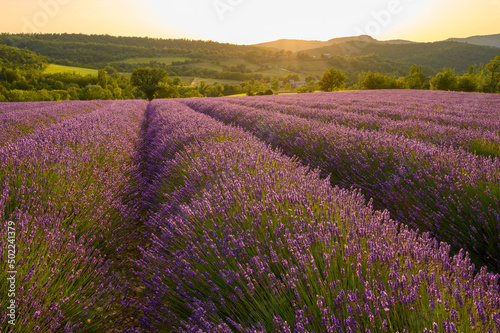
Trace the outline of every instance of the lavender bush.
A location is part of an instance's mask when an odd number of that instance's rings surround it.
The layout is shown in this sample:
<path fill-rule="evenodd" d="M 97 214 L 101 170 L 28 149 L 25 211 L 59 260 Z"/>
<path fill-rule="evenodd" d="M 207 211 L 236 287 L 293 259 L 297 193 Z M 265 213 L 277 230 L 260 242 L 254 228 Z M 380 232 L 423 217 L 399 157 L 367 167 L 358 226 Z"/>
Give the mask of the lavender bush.
<path fill-rule="evenodd" d="M 148 130 L 145 136 L 150 145 L 151 160 L 157 167 L 145 193 L 154 199 L 147 222 L 147 235 L 152 238 L 151 246 L 143 247 L 142 272 L 148 295 L 141 321 L 144 331 L 205 332 L 396 332 L 491 332 L 500 329 L 500 305 L 498 277 L 482 269 L 473 277 L 474 267 L 462 250 L 457 256 L 449 256 L 450 245 L 439 243 L 427 234 L 421 235 L 390 219 L 387 212 L 374 211 L 359 192 L 332 188 L 328 180 L 320 180 L 318 173 L 275 151 L 240 129 L 228 127 L 173 101 L 153 101 L 148 111 Z"/>
<path fill-rule="evenodd" d="M 361 130 L 333 123 L 326 124 L 320 121 L 244 106 L 237 106 L 224 100 L 208 99 L 186 99 L 182 102 L 200 112 L 205 113 L 227 123 L 234 123 L 244 127 L 266 142 L 282 149 L 287 155 L 299 157 L 303 163 L 322 170 L 324 175 L 330 174 L 332 184 L 346 188 L 355 187 L 374 200 L 375 208 L 388 209 L 395 219 L 412 227 L 431 232 L 434 237 L 447 242 L 457 251 L 463 247 L 470 253 L 472 259 L 477 266 L 487 265 L 496 272 L 500 271 L 500 172 L 500 159 L 478 156 L 460 149 L 441 147 L 414 139 L 408 139 L 384 132 Z"/>
<path fill-rule="evenodd" d="M 5 143 L 0 149 L 0 216 L 2 244 L 6 244 L 8 221 L 14 221 L 16 230 L 17 266 L 16 286 L 17 320 L 14 332 L 102 332 L 123 320 L 124 313 L 116 310 L 127 305 L 127 282 L 119 272 L 122 264 L 113 262 L 127 245 L 126 224 L 129 207 L 123 204 L 122 196 L 129 185 L 129 173 L 133 167 L 131 163 L 146 104 L 142 101 L 122 101 L 118 102 L 82 103 L 78 102 L 65 103 L 65 109 L 49 108 L 49 112 L 60 121 Z M 1 331 L 5 332 L 13 327 L 7 324 L 6 311 L 8 299 L 3 297 L 0 312 Z M 6 282 L 7 266 L 7 254 L 2 250 L 0 279 Z M 93 105 L 93 110 L 81 111 Z M 73 113 L 68 119 L 59 119 Z M 22 118 L 20 122 L 31 123 Z"/>
<path fill-rule="evenodd" d="M 414 138 L 441 146 L 461 147 L 473 153 L 496 157 L 500 157 L 500 128 L 496 125 L 500 124 L 497 113 L 500 97 L 493 95 L 485 95 L 490 98 L 485 99 L 483 94 L 468 94 L 467 99 L 457 101 L 457 96 L 444 92 L 414 92 L 396 91 L 376 93 L 370 91 L 360 95 L 353 92 L 338 94 L 318 94 L 314 103 L 308 102 L 309 94 L 301 99 L 288 95 L 277 97 L 225 98 L 227 102 L 298 116 L 303 118 L 320 120 L 324 122 L 332 122 L 354 128 L 386 132 L 407 138 Z M 381 106 L 377 105 L 380 101 L 381 96 L 385 98 Z M 412 101 L 406 101 L 411 95 Z M 351 101 L 351 97 L 357 98 Z M 324 102 L 318 105 L 318 101 Z"/>
<path fill-rule="evenodd" d="M 460 332 L 500 332 L 500 276 L 487 271 L 487 266 L 499 271 L 500 198 L 498 147 L 500 128 L 496 95 L 408 91 L 382 91 L 239 98 L 140 101 L 101 101 L 49 103 L 0 103 L 0 216 L 2 244 L 6 244 L 9 220 L 15 222 L 17 255 L 16 298 L 17 308 L 16 328 L 7 324 L 6 299 L 1 298 L 0 330 L 18 332 Z M 1 279 L 6 281 L 7 252 L 0 252 Z"/>
<path fill-rule="evenodd" d="M 28 102 L 0 103 L 0 126 L 2 130 L 0 132 L 0 147 L 19 138 L 38 130 L 43 130 L 44 127 L 55 124 L 69 118 L 94 111 L 103 105 L 102 101 L 83 101 L 78 103 L 66 101 L 60 102 Z"/>
<path fill-rule="evenodd" d="M 380 117 L 398 120 L 408 120 L 415 119 L 433 123 L 439 125 L 451 125 L 463 128 L 478 128 L 487 129 L 498 132 L 500 128 L 500 116 L 497 111 L 500 97 L 495 94 L 482 94 L 439 91 L 397 90 L 374 90 L 372 91 L 352 91 L 348 92 L 307 94 L 274 96 L 274 101 L 291 106 L 298 105 L 311 108 L 352 112 L 359 114 L 373 114 Z M 262 96 L 248 98 L 257 101 Z M 235 101 L 245 98 L 230 98 Z M 272 97 L 263 97 L 264 100 Z"/>

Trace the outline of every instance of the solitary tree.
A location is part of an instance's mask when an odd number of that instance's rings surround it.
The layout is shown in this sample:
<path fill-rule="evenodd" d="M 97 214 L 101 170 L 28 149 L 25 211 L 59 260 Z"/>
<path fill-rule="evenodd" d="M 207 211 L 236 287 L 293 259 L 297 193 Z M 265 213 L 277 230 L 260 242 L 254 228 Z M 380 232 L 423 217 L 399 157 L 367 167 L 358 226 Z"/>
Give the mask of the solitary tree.
<path fill-rule="evenodd" d="M 343 86 L 346 77 L 341 71 L 336 69 L 332 67 L 324 73 L 318 84 L 321 91 L 332 91 L 339 88 Z"/>
<path fill-rule="evenodd" d="M 131 78 L 131 83 L 145 94 L 147 99 L 150 101 L 154 98 L 157 91 L 160 83 L 165 81 L 167 76 L 167 71 L 161 68 L 140 68 L 133 71 Z"/>

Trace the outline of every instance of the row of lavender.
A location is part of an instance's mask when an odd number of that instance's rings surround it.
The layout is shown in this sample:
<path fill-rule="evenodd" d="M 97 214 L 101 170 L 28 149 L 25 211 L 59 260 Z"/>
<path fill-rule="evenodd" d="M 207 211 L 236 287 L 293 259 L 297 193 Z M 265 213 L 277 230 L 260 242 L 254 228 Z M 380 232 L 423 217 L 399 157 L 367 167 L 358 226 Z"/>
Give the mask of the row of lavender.
<path fill-rule="evenodd" d="M 329 186 L 329 182 L 294 159 L 275 151 L 244 130 L 224 125 L 175 101 L 153 101 L 147 111 L 148 126 L 144 139 L 147 147 L 142 172 L 151 176 L 141 184 L 147 200 L 146 237 L 152 237 L 151 245 L 142 247 L 143 259 L 138 262 L 146 288 L 147 302 L 143 304 L 142 329 L 146 331 L 205 332 L 396 332 L 492 332 L 500 330 L 500 299 L 498 278 L 483 269 L 473 278 L 474 267 L 463 253 L 449 257 L 450 247 L 425 235 L 420 235 L 389 219 L 388 214 L 372 210 L 360 193 Z M 220 110 L 221 104 L 201 100 L 184 102 L 210 113 Z M 276 118 L 270 117 L 265 123 L 268 127 Z M 270 135 L 280 136 L 280 131 L 271 131 Z"/>
<path fill-rule="evenodd" d="M 0 103 L 0 137 L 0 147 L 13 142 L 18 138 L 42 129 L 47 126 L 53 125 L 64 120 L 75 116 L 94 111 L 104 103 L 100 101 L 88 101 L 77 103 L 66 101 L 56 103 L 50 102 L 32 102 Z"/>
<path fill-rule="evenodd" d="M 478 94 L 437 91 L 397 90 L 377 90 L 373 91 L 362 91 L 340 92 L 334 94 L 326 93 L 294 95 L 276 96 L 277 100 L 284 104 L 330 110 L 341 110 L 363 114 L 368 112 L 375 115 L 396 120 L 404 120 L 417 119 L 442 125 L 453 125 L 459 127 L 487 129 L 498 132 L 500 128 L 500 116 L 497 112 L 500 96 L 493 94 Z M 251 97 L 250 99 L 258 100 L 258 97 Z"/>
<path fill-rule="evenodd" d="M 23 136 L 12 137 L 0 147 L 0 212 L 2 249 L 0 257 L 0 279 L 2 283 L 2 295 L 0 313 L 0 332 L 53 332 L 102 331 L 127 319 L 127 277 L 116 272 L 123 272 L 127 263 L 118 261 L 128 243 L 131 209 L 123 203 L 123 196 L 130 186 L 133 157 L 147 102 L 141 101 L 101 101 L 97 103 L 77 102 L 30 105 L 24 110 L 16 105 L 18 123 L 32 129 Z M 13 242 L 16 248 L 15 301 L 16 305 L 15 326 L 8 323 L 12 318 L 6 304 L 11 301 L 3 292 L 8 270 L 6 245 Z M 15 228 L 15 236 L 7 243 L 7 225 Z M 44 116 L 49 118 L 55 121 L 44 122 Z M 36 107 L 40 106 L 42 111 L 38 114 Z"/>
<path fill-rule="evenodd" d="M 500 97 L 495 95 L 473 94 L 452 94 L 445 92 L 423 92 L 394 91 L 386 92 L 348 92 L 350 93 L 306 95 L 298 97 L 293 95 L 274 97 L 226 98 L 226 102 L 274 111 L 310 119 L 320 120 L 359 129 L 378 130 L 443 146 L 461 147 L 471 152 L 487 156 L 500 157 L 500 113 L 496 112 L 500 104 Z"/>
<path fill-rule="evenodd" d="M 348 189 L 352 186 L 374 200 L 375 208 L 388 209 L 396 220 L 424 231 L 429 231 L 434 236 L 451 244 L 457 252 L 462 246 L 469 252 L 474 263 L 478 266 L 487 265 L 495 271 L 500 271 L 500 160 L 478 156 L 460 149 L 441 147 L 415 139 L 407 139 L 384 132 L 359 130 L 341 125 L 303 118 L 263 109 L 236 105 L 220 99 L 188 99 L 181 101 L 196 110 L 212 116 L 226 123 L 233 123 L 243 127 L 274 147 L 278 147 L 291 156 L 298 156 L 303 163 L 322 170 L 324 175 L 330 174 L 331 183 Z"/>

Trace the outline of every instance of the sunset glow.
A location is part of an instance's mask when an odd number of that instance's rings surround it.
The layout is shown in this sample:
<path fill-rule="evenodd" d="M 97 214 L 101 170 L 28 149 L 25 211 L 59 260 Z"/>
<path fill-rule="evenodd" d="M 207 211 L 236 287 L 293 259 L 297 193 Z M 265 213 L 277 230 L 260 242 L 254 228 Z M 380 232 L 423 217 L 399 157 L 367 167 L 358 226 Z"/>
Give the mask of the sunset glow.
<path fill-rule="evenodd" d="M 325 40 L 338 37 L 366 34 L 378 39 L 405 39 L 424 42 L 442 40 L 447 38 L 498 33 L 498 18 L 500 14 L 500 0 L 482 0 L 473 2 L 462 0 L 457 1 L 445 0 L 433 1 L 387 0 L 342 2 L 313 0 L 308 2 L 296 1 L 193 0 L 189 1 L 131 0 L 85 0 L 27 0 L 20 2 L 13 2 L 3 6 L 0 16 L 0 31 L 14 33 L 67 33 L 106 34 L 124 36 L 144 36 L 164 38 L 182 38 L 212 40 L 241 44 L 251 44 L 285 38 L 292 39 Z"/>

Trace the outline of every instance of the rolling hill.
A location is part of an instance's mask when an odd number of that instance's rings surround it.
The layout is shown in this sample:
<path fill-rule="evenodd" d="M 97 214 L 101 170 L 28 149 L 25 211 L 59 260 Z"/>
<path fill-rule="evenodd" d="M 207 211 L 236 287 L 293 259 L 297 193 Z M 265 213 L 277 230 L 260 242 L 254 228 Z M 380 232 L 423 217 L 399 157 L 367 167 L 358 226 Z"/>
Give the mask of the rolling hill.
<path fill-rule="evenodd" d="M 31 68 L 41 69 L 43 65 L 47 63 L 49 59 L 34 52 L 27 50 L 0 44 L 0 68 L 8 68 L 33 69 Z"/>
<path fill-rule="evenodd" d="M 290 39 L 282 39 L 274 41 L 256 44 L 252 45 L 254 46 L 273 49 L 274 51 L 278 51 L 282 50 L 296 52 L 312 49 L 324 47 L 345 42 L 353 41 L 376 42 L 376 40 L 369 36 L 365 35 L 360 35 L 362 36 L 344 37 L 331 39 L 327 41 L 302 40 Z"/>
<path fill-rule="evenodd" d="M 405 76 L 412 64 L 422 65 L 426 75 L 434 75 L 445 67 L 455 69 L 457 76 L 467 72 L 470 65 L 486 64 L 500 53 L 500 47 L 477 45 L 471 42 L 445 41 L 430 43 L 419 43 L 398 39 L 386 41 L 379 41 L 367 35 L 331 39 L 327 41 L 310 41 L 286 39 L 251 46 L 220 43 L 209 41 L 162 39 L 131 37 L 117 37 L 105 35 L 61 34 L 0 34 L 0 45 L 15 47 L 20 52 L 32 51 L 31 55 L 39 55 L 43 63 L 95 69 L 100 69 L 110 65 L 126 75 L 139 67 L 155 66 L 164 68 L 173 76 L 179 76 L 206 79 L 242 81 L 253 79 L 259 80 L 285 76 L 290 73 L 297 73 L 303 79 L 309 76 L 319 77 L 325 71 L 333 66 L 344 71 L 352 82 L 356 81 L 359 73 L 372 71 L 391 76 Z M 473 37 L 470 41 L 486 43 L 494 41 L 499 35 Z M 280 50 L 290 50 L 297 53 L 284 55 Z"/>
<path fill-rule="evenodd" d="M 226 57 L 248 53 L 252 53 L 261 57 L 270 51 L 255 47 L 207 41 L 179 39 L 162 39 L 131 37 L 117 37 L 105 35 L 59 34 L 11 34 L 1 33 L 0 38 L 0 44 L 30 50 L 44 56 L 57 60 L 59 64 L 64 65 L 94 68 L 100 68 L 112 62 L 122 61 L 133 58 L 153 58 L 179 56 L 195 58 Z"/>
<path fill-rule="evenodd" d="M 258 47 L 269 48 L 275 51 L 285 50 L 285 51 L 289 50 L 293 52 L 297 52 L 334 45 L 347 42 L 363 42 L 387 44 L 411 44 L 416 42 L 399 39 L 383 41 L 376 40 L 370 36 L 366 35 L 357 36 L 334 38 L 327 41 L 300 40 L 292 39 L 282 39 L 270 42 L 261 43 L 252 45 Z"/>
<path fill-rule="evenodd" d="M 500 55 L 500 48 L 490 46 L 486 46 L 450 41 L 446 41 L 427 43 L 395 44 L 370 42 L 350 41 L 324 47 L 302 51 L 312 56 L 319 56 L 323 55 L 356 56 L 372 54 L 377 54 L 382 58 L 387 58 L 404 63 L 413 63 L 432 68 L 439 71 L 445 67 L 454 68 L 458 74 L 466 73 L 470 65 L 488 64 L 494 57 Z"/>
<path fill-rule="evenodd" d="M 477 45 L 489 46 L 498 47 L 500 48 L 500 34 L 496 34 L 492 35 L 487 35 L 475 36 L 464 38 L 450 38 L 446 40 L 448 41 L 453 41 L 467 43 Z"/>

